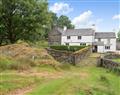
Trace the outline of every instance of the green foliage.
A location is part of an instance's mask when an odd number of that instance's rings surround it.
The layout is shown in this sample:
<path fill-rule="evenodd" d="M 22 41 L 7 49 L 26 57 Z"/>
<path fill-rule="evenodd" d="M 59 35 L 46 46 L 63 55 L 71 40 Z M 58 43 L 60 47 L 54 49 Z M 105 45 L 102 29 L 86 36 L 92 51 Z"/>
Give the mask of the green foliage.
<path fill-rule="evenodd" d="M 65 25 L 68 29 L 74 29 L 74 25 L 71 24 L 71 22 L 67 16 L 61 15 L 58 19 L 58 27 L 63 28 L 64 28 Z"/>
<path fill-rule="evenodd" d="M 52 20 L 51 24 L 52 28 L 56 26 L 62 28 L 63 29 L 65 25 L 68 29 L 74 29 L 75 26 L 71 23 L 71 21 L 67 16 L 63 15 L 62 15 L 59 17 L 57 17 L 57 15 L 55 13 L 51 12 L 50 13 Z"/>
<path fill-rule="evenodd" d="M 118 36 L 118 41 L 120 41 L 120 31 L 119 29 Z"/>
<path fill-rule="evenodd" d="M 52 28 L 58 24 L 58 18 L 56 14 L 52 12 L 50 12 L 50 13 L 52 20 L 51 24 Z"/>
<path fill-rule="evenodd" d="M 13 0 L 0 0 L 0 43 L 4 42 L 7 43 L 13 43 L 17 41 L 18 39 L 25 40 L 33 41 L 41 39 L 43 39 L 46 34 L 50 28 L 51 24 L 50 25 L 51 20 L 50 15 L 48 11 L 48 4 L 46 0 Z"/>
<path fill-rule="evenodd" d="M 32 46 L 33 46 L 37 48 L 47 48 L 48 46 L 48 41 L 44 40 L 39 40 L 41 41 L 37 41 L 33 43 L 31 42 L 27 42 Z"/>
<path fill-rule="evenodd" d="M 61 46 L 57 45 L 55 46 L 50 46 L 50 48 L 57 50 L 70 51 L 74 52 L 86 47 L 87 46 L 71 46 L 59 45 Z"/>

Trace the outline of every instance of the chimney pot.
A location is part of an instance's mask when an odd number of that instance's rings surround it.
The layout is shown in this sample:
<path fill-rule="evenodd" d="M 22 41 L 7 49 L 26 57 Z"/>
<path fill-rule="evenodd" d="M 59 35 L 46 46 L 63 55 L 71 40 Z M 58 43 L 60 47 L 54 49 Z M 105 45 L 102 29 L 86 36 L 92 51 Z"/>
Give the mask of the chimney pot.
<path fill-rule="evenodd" d="M 66 31 L 67 29 L 67 27 L 65 25 L 63 30 Z"/>

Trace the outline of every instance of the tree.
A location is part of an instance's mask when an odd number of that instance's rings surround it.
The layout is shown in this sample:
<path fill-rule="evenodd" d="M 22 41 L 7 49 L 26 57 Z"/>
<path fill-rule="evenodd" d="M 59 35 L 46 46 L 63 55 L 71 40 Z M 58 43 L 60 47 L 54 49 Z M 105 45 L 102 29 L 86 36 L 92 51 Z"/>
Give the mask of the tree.
<path fill-rule="evenodd" d="M 120 41 L 120 31 L 119 29 L 118 36 L 118 41 Z"/>
<path fill-rule="evenodd" d="M 58 19 L 58 23 L 57 23 L 60 28 L 64 28 L 65 25 L 68 29 L 73 29 L 74 27 L 75 26 L 71 24 L 71 22 L 67 16 L 61 15 Z"/>
<path fill-rule="evenodd" d="M 46 0 L 0 0 L 0 43 L 4 42 L 13 43 L 20 39 L 25 40 L 31 40 L 29 41 L 37 40 L 43 36 L 45 31 L 46 31 L 46 28 L 49 29 L 51 25 L 50 25 L 51 20 L 50 15 L 48 11 L 48 4 Z"/>
<path fill-rule="evenodd" d="M 51 23 L 51 27 L 57 26 L 58 22 L 58 18 L 56 14 L 52 12 L 50 12 L 51 17 L 52 21 Z"/>

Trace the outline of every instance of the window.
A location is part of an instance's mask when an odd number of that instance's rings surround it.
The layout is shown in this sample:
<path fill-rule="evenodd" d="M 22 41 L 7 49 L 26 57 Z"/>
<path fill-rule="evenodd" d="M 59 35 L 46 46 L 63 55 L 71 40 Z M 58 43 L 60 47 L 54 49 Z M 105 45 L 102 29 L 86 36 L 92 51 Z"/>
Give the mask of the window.
<path fill-rule="evenodd" d="M 101 41 L 101 38 L 99 38 L 98 41 Z"/>
<path fill-rule="evenodd" d="M 80 45 L 82 45 L 86 46 L 86 43 L 80 43 Z"/>
<path fill-rule="evenodd" d="M 70 36 L 67 36 L 67 39 L 70 39 Z"/>
<path fill-rule="evenodd" d="M 79 36 L 78 35 L 78 39 L 81 39 L 83 37 Z"/>
<path fill-rule="evenodd" d="M 66 43 L 67 46 L 69 46 L 69 43 Z"/>
<path fill-rule="evenodd" d="M 110 46 L 105 46 L 105 49 L 110 49 Z"/>

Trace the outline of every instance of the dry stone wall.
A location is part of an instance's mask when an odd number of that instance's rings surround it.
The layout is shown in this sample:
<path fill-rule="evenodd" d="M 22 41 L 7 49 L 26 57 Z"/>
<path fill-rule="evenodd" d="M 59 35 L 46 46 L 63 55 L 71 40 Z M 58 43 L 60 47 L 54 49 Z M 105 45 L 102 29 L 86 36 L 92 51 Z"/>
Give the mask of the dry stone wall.
<path fill-rule="evenodd" d="M 52 48 L 47 48 L 48 53 L 53 56 L 56 60 L 64 63 L 70 63 L 74 65 L 78 63 L 83 59 L 88 56 L 91 52 L 91 47 L 87 47 L 85 48 L 84 48 L 78 51 L 74 52 L 63 51 L 51 49 Z"/>
<path fill-rule="evenodd" d="M 103 57 L 99 59 L 98 64 L 98 66 L 106 68 L 119 73 L 117 74 L 120 74 L 120 63 L 112 61 L 112 59 L 119 58 L 120 58 L 120 55 L 118 54 L 110 53 L 112 54 L 107 54 Z"/>

